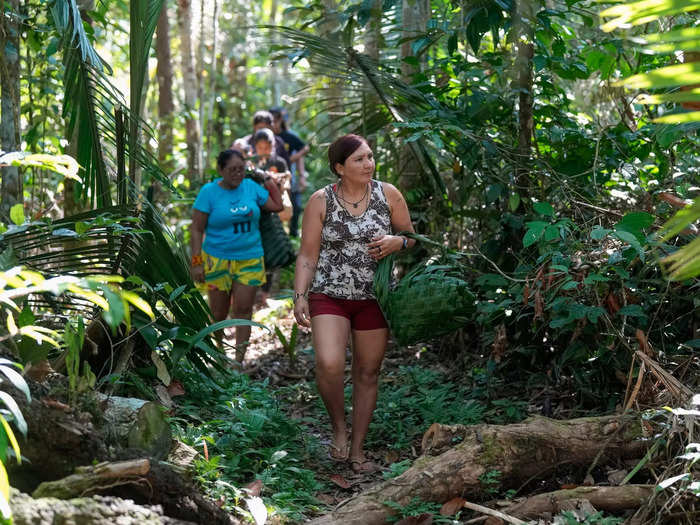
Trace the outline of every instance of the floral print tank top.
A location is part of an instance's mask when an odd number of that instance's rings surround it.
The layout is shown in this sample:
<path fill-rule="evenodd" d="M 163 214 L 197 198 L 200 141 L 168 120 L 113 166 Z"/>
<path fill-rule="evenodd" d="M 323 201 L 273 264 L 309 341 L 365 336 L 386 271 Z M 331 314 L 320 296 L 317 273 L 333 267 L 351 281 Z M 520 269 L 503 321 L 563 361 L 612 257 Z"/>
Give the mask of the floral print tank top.
<path fill-rule="evenodd" d="M 362 214 L 356 217 L 349 213 L 341 204 L 334 190 L 335 185 L 329 185 L 324 189 L 326 200 L 326 213 L 321 235 L 321 244 L 317 267 L 310 291 L 325 294 L 331 297 L 355 300 L 374 299 L 373 280 L 378 263 L 369 254 L 367 245 L 373 238 L 392 233 L 390 208 L 380 181 L 372 180 L 368 207 Z"/>

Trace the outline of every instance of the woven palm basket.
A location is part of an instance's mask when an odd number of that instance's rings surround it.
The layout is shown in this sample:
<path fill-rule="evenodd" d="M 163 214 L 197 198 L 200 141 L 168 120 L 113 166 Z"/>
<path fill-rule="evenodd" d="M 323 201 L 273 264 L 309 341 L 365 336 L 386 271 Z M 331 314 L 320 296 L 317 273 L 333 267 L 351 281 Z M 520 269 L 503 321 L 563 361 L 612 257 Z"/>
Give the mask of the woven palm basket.
<path fill-rule="evenodd" d="M 374 279 L 374 289 L 377 300 L 390 328 L 395 341 L 403 346 L 429 340 L 447 334 L 465 326 L 475 309 L 475 299 L 467 282 L 463 279 L 464 269 L 456 257 L 443 253 L 440 257 L 417 263 L 398 283 L 392 283 L 393 263 L 393 255 L 380 260 Z M 410 233 L 409 237 L 435 244 L 427 238 Z"/>
<path fill-rule="evenodd" d="M 295 258 L 295 254 L 293 246 L 290 239 L 283 226 L 282 222 L 276 213 L 262 211 L 260 218 L 260 228 L 264 257 L 265 268 L 268 270 L 284 267 L 291 263 Z"/>

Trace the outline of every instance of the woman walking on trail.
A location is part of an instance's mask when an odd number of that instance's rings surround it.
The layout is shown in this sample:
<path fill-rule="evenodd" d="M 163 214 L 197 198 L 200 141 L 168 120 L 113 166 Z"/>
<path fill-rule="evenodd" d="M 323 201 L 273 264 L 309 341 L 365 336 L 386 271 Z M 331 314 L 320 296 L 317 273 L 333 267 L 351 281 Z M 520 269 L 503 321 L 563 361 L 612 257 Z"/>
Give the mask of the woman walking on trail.
<path fill-rule="evenodd" d="M 257 289 L 266 281 L 259 221 L 261 208 L 275 213 L 283 209 L 280 191 L 272 176 L 265 176 L 264 187 L 245 177 L 246 162 L 242 153 L 235 150 L 227 150 L 220 153 L 217 159 L 217 171 L 221 177 L 202 187 L 194 203 L 190 230 L 191 262 L 191 275 L 195 282 L 204 284 L 208 292 L 209 304 L 215 322 L 227 319 L 232 303 L 234 318 L 250 320 Z M 242 362 L 251 332 L 250 326 L 236 326 L 236 361 Z"/>
<path fill-rule="evenodd" d="M 338 182 L 315 192 L 310 199 L 303 215 L 301 245 L 296 264 L 294 302 L 294 315 L 300 325 L 312 328 L 318 388 L 331 420 L 332 438 L 328 456 L 335 461 L 350 461 L 351 469 L 359 474 L 377 471 L 379 467 L 366 457 L 363 446 L 376 403 L 379 373 L 388 338 L 388 327 L 373 294 L 373 277 L 379 260 L 416 242 L 393 233 L 413 230 L 406 202 L 400 192 L 392 185 L 371 179 L 375 169 L 373 153 L 365 139 L 357 135 L 346 135 L 336 140 L 328 149 L 330 169 L 339 178 Z M 352 437 L 348 438 L 345 418 L 344 395 L 345 348 L 351 334 L 353 343 L 352 370 L 353 389 L 352 412 Z"/>

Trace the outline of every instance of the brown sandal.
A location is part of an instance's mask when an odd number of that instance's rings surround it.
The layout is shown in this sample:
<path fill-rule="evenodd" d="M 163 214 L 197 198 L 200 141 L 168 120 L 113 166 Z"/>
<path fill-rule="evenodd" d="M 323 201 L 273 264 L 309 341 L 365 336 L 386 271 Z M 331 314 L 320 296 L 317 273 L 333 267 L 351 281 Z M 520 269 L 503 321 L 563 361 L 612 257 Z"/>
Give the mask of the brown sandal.
<path fill-rule="evenodd" d="M 343 463 L 348 460 L 349 452 L 349 443 L 346 443 L 344 450 L 337 446 L 332 443 L 328 445 L 328 458 L 333 461 Z M 339 454 L 334 456 L 333 452 L 337 452 Z"/>
<path fill-rule="evenodd" d="M 367 458 L 366 460 L 351 460 L 350 463 L 351 470 L 357 474 L 371 474 L 382 470 L 382 467 Z"/>

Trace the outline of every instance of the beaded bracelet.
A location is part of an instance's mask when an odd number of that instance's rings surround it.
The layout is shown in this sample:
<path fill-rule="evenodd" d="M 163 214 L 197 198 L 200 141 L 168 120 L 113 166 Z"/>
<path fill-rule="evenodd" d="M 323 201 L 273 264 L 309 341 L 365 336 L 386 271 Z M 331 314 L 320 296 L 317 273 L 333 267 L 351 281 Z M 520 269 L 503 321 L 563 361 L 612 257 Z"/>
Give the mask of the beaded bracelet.
<path fill-rule="evenodd" d="M 203 258 L 201 254 L 196 254 L 198 255 L 192 255 L 191 260 L 192 266 L 199 266 L 203 264 Z"/>

